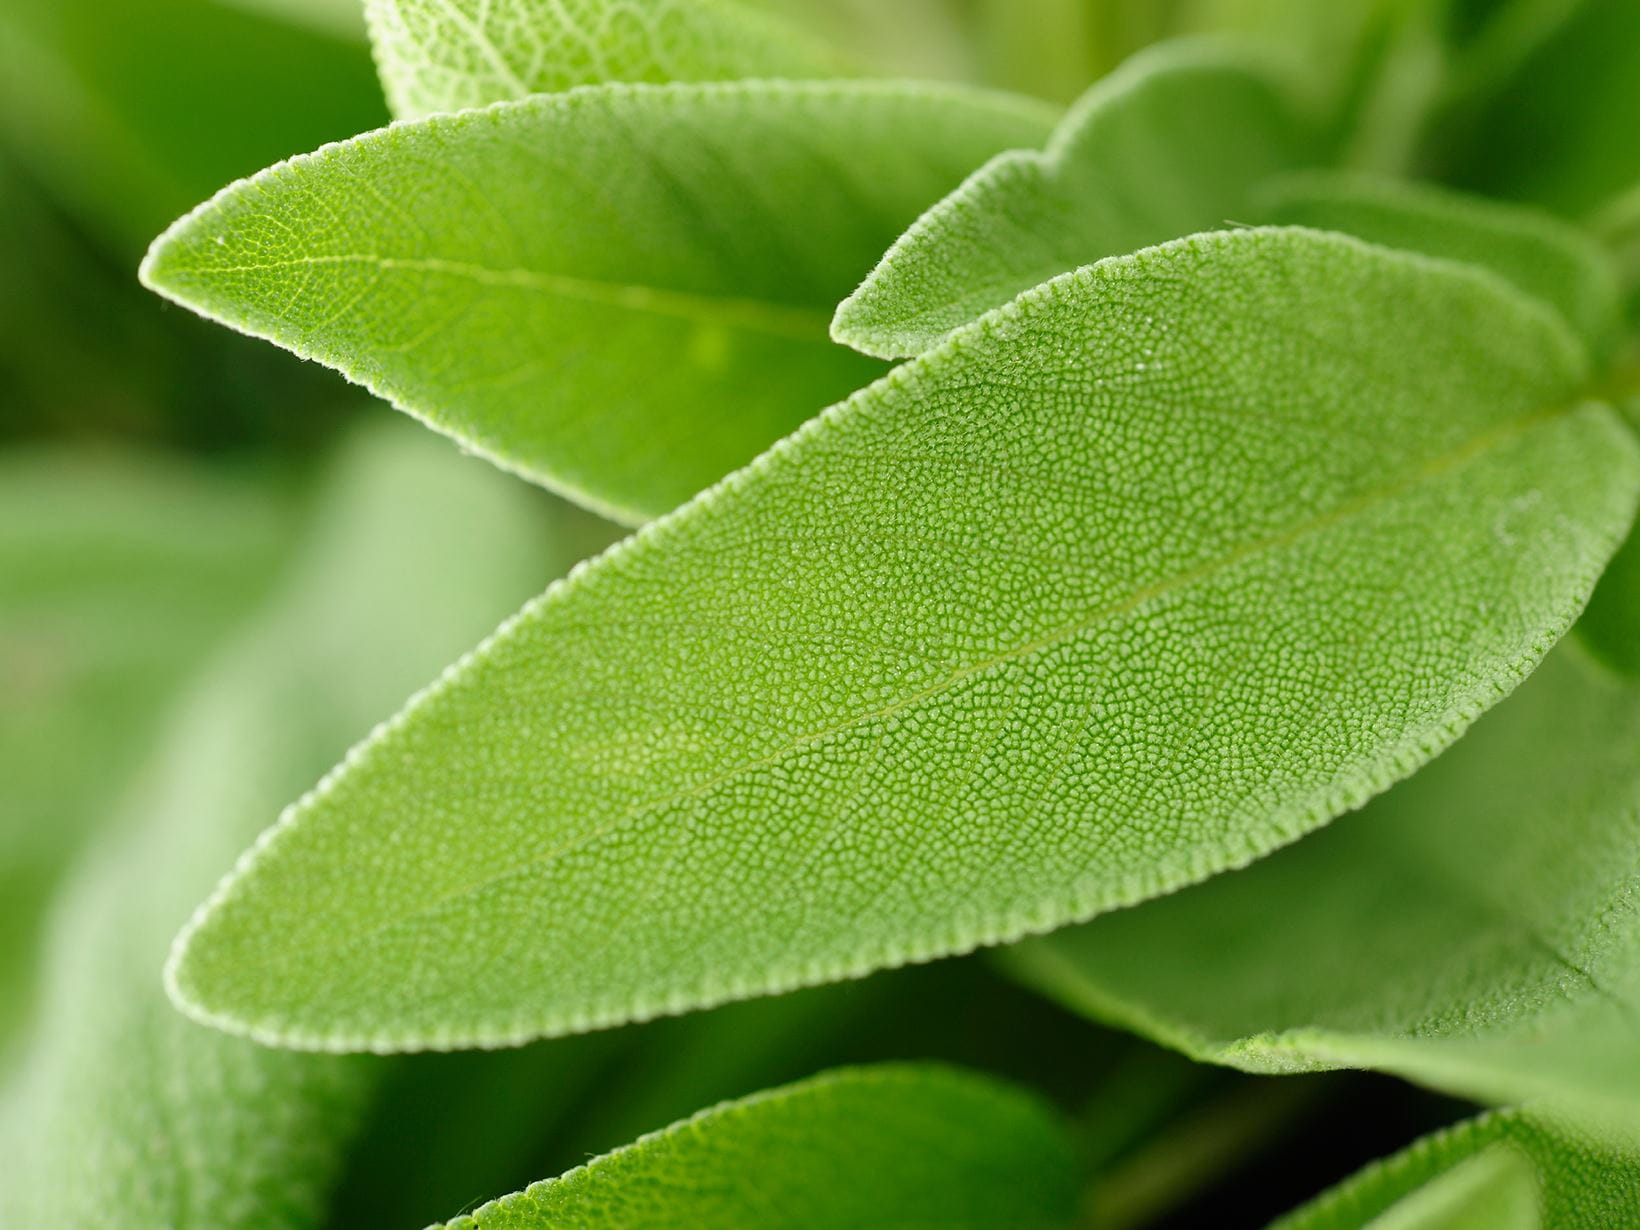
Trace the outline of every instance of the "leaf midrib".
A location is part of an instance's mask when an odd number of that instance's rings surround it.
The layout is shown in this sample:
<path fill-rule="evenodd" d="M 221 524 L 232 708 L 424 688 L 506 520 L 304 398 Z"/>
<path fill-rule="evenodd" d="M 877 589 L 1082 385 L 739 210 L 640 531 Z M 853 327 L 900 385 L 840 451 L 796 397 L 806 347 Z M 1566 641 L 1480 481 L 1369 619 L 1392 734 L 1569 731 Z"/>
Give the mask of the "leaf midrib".
<path fill-rule="evenodd" d="M 721 325 L 836 348 L 829 338 L 829 314 L 765 300 L 710 295 L 646 285 L 532 270 L 520 267 L 500 268 L 477 263 L 430 257 L 391 257 L 368 252 L 296 256 L 274 261 L 197 267 L 179 272 L 205 279 L 224 274 L 265 273 L 318 265 L 364 264 L 388 271 L 424 272 L 460 278 L 486 285 L 533 290 L 566 299 L 687 320 L 696 324 Z"/>
<path fill-rule="evenodd" d="M 1330 509 L 1194 567 L 1137 588 L 1127 596 L 1023 644 L 960 668 L 942 680 L 876 709 L 869 710 L 784 743 L 779 749 L 638 805 L 612 819 L 522 863 L 490 874 L 426 901 L 407 912 L 332 943 L 289 946 L 254 963 L 263 970 L 284 967 L 298 959 L 344 951 L 558 859 L 571 852 L 614 833 L 640 817 L 684 799 L 701 796 L 743 774 L 771 766 L 800 749 L 867 722 L 894 715 L 986 671 L 1055 647 L 1109 618 L 1129 612 L 1145 602 L 1223 572 L 1261 554 L 1301 541 L 1459 468 L 1478 457 L 1538 427 L 1550 424 L 1587 407 L 1611 408 L 1598 393 L 1589 393 L 1557 406 L 1520 415 L 1419 466 L 1404 479 L 1367 491 Z M 323 798 L 323 785 L 304 805 L 308 811 Z M 414 709 L 401 714 L 394 727 L 415 717 Z M 425 704 L 430 693 L 418 699 Z"/>

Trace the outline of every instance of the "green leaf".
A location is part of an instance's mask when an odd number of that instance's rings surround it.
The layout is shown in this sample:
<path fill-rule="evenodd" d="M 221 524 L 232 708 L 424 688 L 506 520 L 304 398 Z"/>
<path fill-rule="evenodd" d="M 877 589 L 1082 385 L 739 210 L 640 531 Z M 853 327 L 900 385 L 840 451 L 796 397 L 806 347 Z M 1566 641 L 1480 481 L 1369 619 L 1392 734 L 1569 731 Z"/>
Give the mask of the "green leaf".
<path fill-rule="evenodd" d="M 999 155 L 922 216 L 893 246 L 861 286 L 837 308 L 832 336 L 867 353 L 893 358 L 921 353 L 950 333 L 1029 288 L 1070 269 L 1246 216 L 1249 190 L 1266 176 L 1302 161 L 1306 138 L 1283 84 L 1258 57 L 1231 47 L 1189 43 L 1164 46 L 1136 57 L 1092 89 L 1068 115 L 1044 152 L 1018 150 Z"/>
<path fill-rule="evenodd" d="M 397 117 L 410 118 L 606 82 L 708 81 L 752 77 L 800 78 L 838 75 L 840 61 L 818 39 L 735 0 L 365 0 L 372 41 L 390 105 Z"/>
<path fill-rule="evenodd" d="M 1635 528 L 1603 574 L 1576 629 L 1581 642 L 1608 667 L 1640 680 L 1640 528 Z M 1628 412 L 1631 423 L 1640 417 L 1640 406 L 1630 404 Z"/>
<path fill-rule="evenodd" d="M 1009 959 L 1019 974 L 1068 1005 L 1138 1031 L 1201 1059 L 1261 1073 L 1364 1066 L 1385 1069 L 1447 1090 L 1495 1101 L 1552 1098 L 1579 1112 L 1640 1117 L 1640 1073 L 1633 1061 L 1640 990 L 1640 931 L 1634 918 L 1640 879 L 1640 689 L 1562 650 L 1546 661 L 1521 690 L 1440 759 L 1356 816 L 1262 863 L 1161 901 L 1021 946 Z"/>
<path fill-rule="evenodd" d="M 1614 1142 L 1535 1111 L 1512 1110 L 1490 1113 L 1424 1138 L 1400 1153 L 1366 1169 L 1274 1225 L 1271 1230 L 1513 1230 L 1601 1230 L 1640 1223 L 1640 1152 L 1631 1139 Z"/>
<path fill-rule="evenodd" d="M 206 315 L 329 364 L 486 457 L 632 522 L 669 510 L 882 369 L 827 339 L 828 312 L 915 213 L 997 149 L 1041 139 L 1047 123 L 1036 103 L 960 89 L 883 83 L 767 83 L 596 87 L 397 126 L 286 163 L 221 193 L 158 240 L 142 270 L 147 284 Z"/>
<path fill-rule="evenodd" d="M 75 851 L 112 805 L 114 794 L 150 750 L 154 712 L 165 707 L 197 660 L 255 603 L 284 547 L 286 511 L 265 480 L 208 477 L 156 458 L 27 448 L 0 456 L 0 850 L 0 1053 L 27 1004 L 44 904 Z"/>
<path fill-rule="evenodd" d="M 1599 354 L 1611 350 L 1620 327 L 1620 294 L 1610 258 L 1583 232 L 1548 215 L 1435 187 L 1372 177 L 1311 172 L 1282 177 L 1261 189 L 1256 212 L 1260 221 L 1342 231 L 1375 243 L 1483 266 L 1552 306 Z"/>
<path fill-rule="evenodd" d="M 1142 899 L 1250 860 L 1362 802 L 1433 755 L 1525 675 L 1574 616 L 1634 515 L 1640 455 L 1613 412 L 1586 395 L 1583 352 L 1554 315 L 1492 276 L 1320 232 L 1252 230 L 1197 236 L 1055 279 L 825 414 L 752 465 L 557 585 L 427 692 L 288 815 L 202 912 L 171 964 L 172 994 L 198 1018 L 289 1046 L 393 1049 L 513 1041 L 780 990 L 1001 941 Z"/>
<path fill-rule="evenodd" d="M 123 259 L 134 259 L 157 228 L 219 185 L 287 154 L 381 123 L 384 111 L 367 56 L 356 40 L 327 37 L 266 15 L 207 0 L 6 0 L 0 7 L 0 135 L 25 159 L 38 177 L 113 244 Z"/>
<path fill-rule="evenodd" d="M 6 1181 L 0 1185 L 0 1225 L 64 1227 L 310 1227 L 375 1069 L 363 1062 L 279 1053 L 200 1028 L 174 1013 L 159 982 L 167 941 L 231 856 L 264 824 L 269 809 L 307 783 L 337 747 L 489 621 L 535 574 L 534 511 L 521 489 L 407 431 L 361 453 L 342 469 L 298 565 L 263 615 L 208 670 L 167 723 L 161 753 L 136 782 L 107 832 L 89 848 L 55 907 L 38 1013 L 0 1097 L 0 1156 L 6 1157 Z"/>
<path fill-rule="evenodd" d="M 546 1230 L 557 1227 L 621 1230 L 686 1226 L 763 1230 L 777 1209 L 780 1225 L 793 1229 L 874 1226 L 1041 1230 L 1068 1225 L 1075 1211 L 1077 1169 L 1066 1131 L 1049 1109 L 1018 1091 L 986 1078 L 936 1066 L 887 1065 L 838 1071 L 715 1108 L 448 1223 L 445 1230 Z"/>

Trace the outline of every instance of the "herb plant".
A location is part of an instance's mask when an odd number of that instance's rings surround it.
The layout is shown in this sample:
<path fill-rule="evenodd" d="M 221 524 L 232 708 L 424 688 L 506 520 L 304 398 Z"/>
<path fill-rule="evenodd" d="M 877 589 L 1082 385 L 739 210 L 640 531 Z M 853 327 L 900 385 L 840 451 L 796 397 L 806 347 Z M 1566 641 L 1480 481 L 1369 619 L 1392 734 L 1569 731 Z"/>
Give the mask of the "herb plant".
<path fill-rule="evenodd" d="M 166 510 L 138 523 L 94 501 L 112 479 L 59 466 L 24 498 L 51 505 L 51 533 L 0 529 L 1 618 L 60 620 L 70 601 L 171 604 L 181 571 L 214 595 L 136 668 L 105 671 L 132 709 L 179 672 L 189 643 L 240 624 L 178 703 L 99 841 L 2 832 L 5 881 L 57 900 L 1 946 L 2 1050 L 0 1218 L 13 1225 L 593 1227 L 1048 1227 L 1266 1223 L 1294 1229 L 1640 1226 L 1640 542 L 1629 540 L 1640 499 L 1640 7 L 1627 0 L 1415 0 L 825 4 L 815 0 L 365 0 L 368 35 L 396 122 L 239 179 L 177 221 L 148 249 L 140 279 L 170 301 L 331 368 L 455 442 L 378 426 L 346 447 L 303 526 L 275 484 L 130 479 Z M 1320 1157 L 1249 1198 L 1233 1176 L 1364 1119 L 1336 1068 L 1384 1072 L 1439 1093 L 1342 1165 Z M 15 808 L 75 771 L 40 753 L 90 730 L 91 691 L 4 755 Z M 87 540 L 148 558 L 141 588 L 117 589 Z M 479 639 L 542 573 L 630 530 Z M 110 775 L 135 753 L 111 738 L 82 756 Z M 523 478 L 586 510 L 544 509 Z M 45 44 L 25 20 L 0 51 Z"/>

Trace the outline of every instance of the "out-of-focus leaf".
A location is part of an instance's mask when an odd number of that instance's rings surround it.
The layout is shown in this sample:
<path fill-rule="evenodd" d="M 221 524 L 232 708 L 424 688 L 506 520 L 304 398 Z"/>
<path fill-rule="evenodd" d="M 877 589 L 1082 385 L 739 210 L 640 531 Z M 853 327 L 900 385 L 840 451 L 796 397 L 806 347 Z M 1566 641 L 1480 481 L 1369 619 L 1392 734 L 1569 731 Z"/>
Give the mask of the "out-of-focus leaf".
<path fill-rule="evenodd" d="M 294 1227 L 311 1225 L 372 1071 L 361 1062 L 274 1052 L 194 1026 L 168 1005 L 158 976 L 168 938 L 235 849 L 348 740 L 530 585 L 539 568 L 528 493 L 403 430 L 362 449 L 339 472 L 296 569 L 283 580 L 277 599 L 201 679 L 169 723 L 161 753 L 136 782 L 119 815 L 69 879 L 53 916 L 39 1008 L 0 1100 L 1 1224 L 61 1227 Z M 219 530 L 202 524 L 191 532 L 208 537 Z"/>
<path fill-rule="evenodd" d="M 1582 643 L 1607 666 L 1640 680 L 1640 527 L 1636 527 L 1614 557 L 1603 574 L 1576 629 Z M 1623 406 L 1625 416 L 1632 427 L 1640 432 L 1640 401 L 1630 401 Z"/>
<path fill-rule="evenodd" d="M 630 522 L 669 510 L 882 369 L 827 338 L 829 312 L 914 215 L 997 149 L 1041 140 L 1050 121 L 1043 106 L 1010 96 L 900 83 L 748 83 L 596 87 L 396 126 L 279 166 L 222 193 L 159 239 L 143 268 L 147 284 L 204 314 L 328 364 L 494 461 Z"/>
<path fill-rule="evenodd" d="M 1520 691 L 1441 758 L 1354 817 L 1257 865 L 1173 896 L 1023 945 L 1009 961 L 1032 984 L 1101 1020 L 1129 1027 L 1198 1058 L 1263 1073 L 1371 1066 L 1486 1100 L 1553 1099 L 1582 1114 L 1640 1118 L 1640 1029 L 1634 1024 L 1640 999 L 1640 689 L 1562 650 L 1545 662 Z M 1497 533 L 1513 539 L 1513 525 L 1500 520 Z"/>
<path fill-rule="evenodd" d="M 1464 116 L 1456 132 L 1445 133 L 1450 174 L 1466 187 L 1533 202 L 1581 220 L 1640 178 L 1640 148 L 1633 136 L 1640 127 L 1640 5 L 1631 0 L 1582 0 L 1494 94 L 1480 105 L 1478 115 Z"/>
<path fill-rule="evenodd" d="M 384 112 L 367 51 L 357 41 L 331 38 L 268 16 L 206 0 L 7 0 L 0 7 L 0 134 L 128 260 L 160 226 L 222 184 L 290 153 L 378 125 Z"/>
<path fill-rule="evenodd" d="M 1041 1230 L 1066 1227 L 1075 1213 L 1076 1167 L 1066 1130 L 1044 1105 L 1008 1086 L 952 1068 L 887 1065 L 838 1071 L 715 1108 L 450 1222 L 445 1230 L 548 1230 L 552 1228 L 652 1230 L 688 1225 L 723 1230 L 764 1230 L 776 1221 L 791 1230 L 876 1226 Z"/>
<path fill-rule="evenodd" d="M 44 902 L 85 834 L 96 825 L 151 744 L 160 714 L 184 678 L 223 632 L 257 600 L 282 553 L 286 516 L 265 479 L 210 478 L 159 459 L 28 448 L 0 455 L 0 1052 L 25 1007 Z"/>
<path fill-rule="evenodd" d="M 1371 1166 L 1272 1226 L 1271 1230 L 1542 1230 L 1603 1230 L 1640 1224 L 1640 1150 L 1631 1138 L 1606 1139 L 1537 1111 L 1510 1110 L 1490 1113 L 1422 1139 L 1404 1151 Z"/>
<path fill-rule="evenodd" d="M 995 158 L 923 215 L 893 246 L 857 290 L 837 307 L 832 336 L 868 354 L 897 358 L 923 352 L 951 332 L 1040 282 L 1094 261 L 1247 217 L 1250 190 L 1264 178 L 1303 162 L 1307 141 L 1289 92 L 1261 58 L 1210 44 L 1166 45 L 1141 55 L 1093 88 L 1062 122 L 1045 151 L 1011 151 Z"/>
<path fill-rule="evenodd" d="M 170 973 L 176 1000 L 202 1019 L 284 1045 L 397 1049 L 517 1041 L 795 987 L 1019 937 L 1180 887 L 1268 852 L 1366 800 L 1434 755 L 1522 678 L 1571 622 L 1632 519 L 1640 474 L 1636 441 L 1589 387 L 1583 348 L 1554 314 L 1495 276 L 1318 232 L 1276 229 L 1212 233 L 1111 260 L 1041 286 L 832 410 L 737 474 L 547 591 L 292 809 L 182 937 Z"/>
<path fill-rule="evenodd" d="M 1599 355 L 1611 351 L 1620 325 L 1619 291 L 1611 260 L 1589 236 L 1553 216 L 1427 185 L 1374 177 L 1311 172 L 1281 178 L 1261 189 L 1256 212 L 1260 221 L 1342 231 L 1376 243 L 1486 267 L 1557 310 Z"/>

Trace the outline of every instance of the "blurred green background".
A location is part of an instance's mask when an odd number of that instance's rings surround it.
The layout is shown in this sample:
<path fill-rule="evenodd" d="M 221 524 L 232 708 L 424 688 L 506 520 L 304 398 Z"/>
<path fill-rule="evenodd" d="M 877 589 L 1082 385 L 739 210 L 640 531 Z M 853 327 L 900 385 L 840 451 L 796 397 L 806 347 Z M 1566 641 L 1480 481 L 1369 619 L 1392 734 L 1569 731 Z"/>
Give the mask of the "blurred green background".
<path fill-rule="evenodd" d="M 0 1106 L 23 1103 L 53 1062 L 42 1041 L 80 995 L 55 967 L 119 948 L 131 917 L 165 937 L 243 843 L 400 698 L 574 562 L 615 538 L 616 530 L 468 457 L 316 366 L 204 322 L 141 291 L 134 272 L 149 239 L 220 186 L 281 159 L 386 123 L 357 0 L 0 0 Z M 1120 1117 L 1151 1126 L 1165 1143 L 1089 1138 L 1090 1158 L 1123 1165 L 1135 1211 L 1169 1184 L 1198 1201 L 1256 1222 L 1458 1111 L 1452 1104 L 1375 1077 L 1335 1084 L 1358 1110 L 1350 1129 L 1306 1137 L 1311 1095 L 1198 1068 L 1078 1023 L 1000 982 L 981 961 L 966 961 L 515 1052 L 366 1064 L 383 1092 L 341 1177 L 334 1224 L 413 1224 L 532 1181 L 711 1102 L 841 1061 L 940 1055 L 1007 1071 L 1084 1110 L 1095 1086 L 1149 1107 Z M 1640 4 L 1633 0 L 760 0 L 822 30 L 876 71 L 980 80 L 1064 102 L 1136 49 L 1165 36 L 1206 30 L 1264 32 L 1296 50 L 1332 84 L 1340 138 L 1358 165 L 1420 173 L 1551 207 L 1640 251 Z M 208 832 L 154 811 L 155 765 L 247 712 L 251 723 L 211 772 L 257 774 L 269 742 L 288 749 L 263 798 Z M 1188 1183 L 1157 1159 L 1182 1153 L 1163 1124 L 1184 1103 L 1223 1106 L 1219 1139 L 1193 1142 L 1208 1161 Z M 1241 1143 L 1278 1145 L 1272 1164 L 1230 1180 Z M 162 948 L 129 958 L 156 998 Z M 191 857 L 201 862 L 172 892 L 137 888 L 167 882 Z M 398 602 L 372 617 L 372 595 Z"/>

